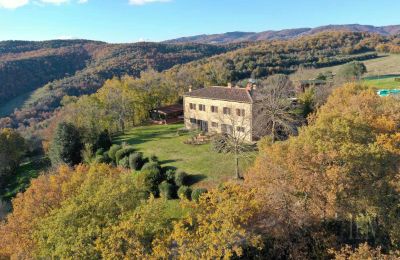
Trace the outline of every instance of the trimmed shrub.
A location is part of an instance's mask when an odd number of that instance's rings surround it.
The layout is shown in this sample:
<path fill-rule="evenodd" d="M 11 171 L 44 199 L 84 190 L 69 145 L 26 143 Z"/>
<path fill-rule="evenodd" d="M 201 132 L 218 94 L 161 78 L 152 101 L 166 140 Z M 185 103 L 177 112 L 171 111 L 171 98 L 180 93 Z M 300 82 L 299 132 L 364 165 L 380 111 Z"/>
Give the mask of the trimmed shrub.
<path fill-rule="evenodd" d="M 140 170 L 143 164 L 143 154 L 139 152 L 140 153 L 131 153 L 129 156 L 129 167 L 133 170 Z"/>
<path fill-rule="evenodd" d="M 181 170 L 179 170 L 175 173 L 175 177 L 174 180 L 176 185 L 178 186 L 182 186 L 186 184 L 187 184 L 188 177 L 187 173 Z"/>
<path fill-rule="evenodd" d="M 158 157 L 155 155 L 151 155 L 150 158 L 150 162 L 157 162 L 158 164 L 159 161 Z"/>
<path fill-rule="evenodd" d="M 160 171 L 161 171 L 161 167 L 160 167 L 159 163 L 155 162 L 147 162 L 149 163 L 145 163 L 142 168 L 142 172 L 143 170 L 152 169 L 154 168 L 159 170 Z"/>
<path fill-rule="evenodd" d="M 186 199 L 190 200 L 191 199 L 191 195 L 192 191 L 190 187 L 186 186 L 181 186 L 178 190 L 178 197 L 181 199 Z"/>
<path fill-rule="evenodd" d="M 129 168 L 129 157 L 127 156 L 119 160 L 118 165 L 125 168 Z"/>
<path fill-rule="evenodd" d="M 168 199 L 172 199 L 174 196 L 174 185 L 173 185 L 167 181 L 164 181 L 158 186 L 159 190 L 160 197 Z"/>
<path fill-rule="evenodd" d="M 170 170 L 167 170 L 165 174 L 165 178 L 168 182 L 173 183 L 175 183 L 175 176 L 176 170 L 172 169 L 168 169 Z"/>
<path fill-rule="evenodd" d="M 200 188 L 193 190 L 191 196 L 192 200 L 197 201 L 198 201 L 201 195 L 208 192 L 208 190 L 204 188 Z"/>
<path fill-rule="evenodd" d="M 122 147 L 121 145 L 117 145 L 115 144 L 111 146 L 108 152 L 108 155 L 111 160 L 115 162 L 116 162 L 116 152 L 120 150 Z"/>
<path fill-rule="evenodd" d="M 158 186 L 163 180 L 161 172 L 158 168 L 149 168 L 144 170 L 140 173 L 138 175 L 136 184 L 138 189 L 151 193 L 155 196 L 158 196 L 159 193 Z"/>
<path fill-rule="evenodd" d="M 131 146 L 126 146 L 119 150 L 115 153 L 115 159 L 118 165 L 119 163 L 119 162 L 122 158 L 127 157 L 136 150 L 135 149 L 135 148 Z"/>
<path fill-rule="evenodd" d="M 100 148 L 98 149 L 97 149 L 95 154 L 96 156 L 103 155 L 105 151 L 104 148 Z"/>

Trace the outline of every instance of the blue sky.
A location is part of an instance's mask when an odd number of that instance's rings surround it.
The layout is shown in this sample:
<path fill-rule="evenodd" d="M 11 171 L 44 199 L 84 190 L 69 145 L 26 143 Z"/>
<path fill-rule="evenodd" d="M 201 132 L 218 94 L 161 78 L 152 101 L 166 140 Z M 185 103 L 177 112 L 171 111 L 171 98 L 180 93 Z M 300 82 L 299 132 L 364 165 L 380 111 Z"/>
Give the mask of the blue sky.
<path fill-rule="evenodd" d="M 313 27 L 321 25 L 351 23 L 381 25 L 400 24 L 400 0 L 392 0 L 271 0 L 0 0 L 0 40 L 42 40 L 62 38 L 81 38 L 114 42 L 132 42 L 143 40 L 158 41 L 190 35 L 218 33 L 233 31 L 258 31 L 305 27 Z"/>

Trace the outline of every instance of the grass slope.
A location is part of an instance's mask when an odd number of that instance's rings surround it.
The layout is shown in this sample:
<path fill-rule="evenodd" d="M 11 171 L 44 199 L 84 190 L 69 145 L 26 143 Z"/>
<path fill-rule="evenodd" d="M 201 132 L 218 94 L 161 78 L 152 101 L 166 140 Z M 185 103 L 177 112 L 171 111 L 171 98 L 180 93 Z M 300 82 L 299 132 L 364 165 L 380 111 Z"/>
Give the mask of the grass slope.
<path fill-rule="evenodd" d="M 50 162 L 48 158 L 44 157 L 34 157 L 36 158 L 31 158 L 27 161 L 21 164 L 17 171 L 17 173 L 12 176 L 8 182 L 8 184 L 4 190 L 0 190 L 0 201 L 2 200 L 9 201 L 13 198 L 20 192 L 22 192 L 26 190 L 30 184 L 31 180 L 38 177 L 41 172 L 44 171 L 50 167 Z"/>
<path fill-rule="evenodd" d="M 114 139 L 114 143 L 121 143 L 125 142 L 134 146 L 146 156 L 155 155 L 158 157 L 163 166 L 172 166 L 183 170 L 192 175 L 192 179 L 196 186 L 209 188 L 217 186 L 221 182 L 228 180 L 234 177 L 234 161 L 231 155 L 217 153 L 212 150 L 210 144 L 195 146 L 182 143 L 192 136 L 191 132 L 177 137 L 176 131 L 184 126 L 181 124 L 175 124 L 173 125 L 156 125 L 137 127 L 122 135 L 118 136 Z M 241 166 L 243 172 L 252 162 L 252 155 L 250 158 L 241 160 Z"/>

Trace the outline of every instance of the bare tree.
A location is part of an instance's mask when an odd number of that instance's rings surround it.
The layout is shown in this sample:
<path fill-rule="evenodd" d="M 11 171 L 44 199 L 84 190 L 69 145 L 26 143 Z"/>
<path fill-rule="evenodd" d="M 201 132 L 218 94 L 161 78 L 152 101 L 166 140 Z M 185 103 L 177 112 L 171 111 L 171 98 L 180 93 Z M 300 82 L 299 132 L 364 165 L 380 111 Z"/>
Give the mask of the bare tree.
<path fill-rule="evenodd" d="M 254 146 L 252 144 L 252 136 L 251 119 L 252 115 L 247 111 L 243 109 L 235 107 L 225 107 L 225 109 L 229 110 L 229 113 L 224 113 L 219 115 L 218 122 L 218 126 L 222 131 L 221 135 L 218 136 L 218 140 L 214 140 L 214 142 L 219 142 L 220 145 L 219 150 L 224 153 L 233 155 L 235 168 L 235 175 L 237 179 L 244 179 L 240 172 L 239 161 L 246 158 L 251 154 L 250 152 L 254 150 Z"/>
<path fill-rule="evenodd" d="M 293 106 L 294 88 L 292 83 L 286 75 L 275 75 L 262 82 L 261 87 L 257 91 L 255 98 L 257 100 L 254 106 L 255 131 L 258 136 L 270 135 L 273 142 L 285 135 L 294 133 L 296 130 L 296 124 L 297 122 L 296 117 L 293 112 Z"/>

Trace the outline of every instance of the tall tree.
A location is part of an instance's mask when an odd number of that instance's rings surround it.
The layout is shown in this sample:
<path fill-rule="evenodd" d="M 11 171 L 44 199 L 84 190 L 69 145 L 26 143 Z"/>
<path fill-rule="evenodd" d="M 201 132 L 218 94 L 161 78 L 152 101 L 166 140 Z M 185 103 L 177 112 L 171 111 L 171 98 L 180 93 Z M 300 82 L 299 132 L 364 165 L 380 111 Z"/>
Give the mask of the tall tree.
<path fill-rule="evenodd" d="M 25 152 L 25 141 L 23 137 L 19 133 L 14 130 L 10 129 L 0 129 L 0 188 L 5 184 L 6 178 L 13 174 L 16 170 L 19 165 L 22 158 Z"/>
<path fill-rule="evenodd" d="M 50 148 L 49 153 L 50 158 L 53 165 L 59 165 L 64 163 L 71 166 L 75 165 L 81 162 L 81 151 L 83 147 L 81 140 L 80 133 L 77 129 L 73 124 L 69 123 L 61 122 L 57 127 L 54 134 L 51 144 Z"/>
<path fill-rule="evenodd" d="M 282 138 L 291 133 L 295 133 L 295 125 L 296 121 L 294 116 L 292 102 L 289 98 L 294 97 L 294 89 L 292 83 L 287 76 L 279 74 L 272 76 L 262 83 L 259 89 L 257 89 L 256 97 L 257 101 L 254 106 L 254 114 L 255 120 L 254 124 L 255 132 L 260 136 L 270 135 L 273 142 Z"/>

